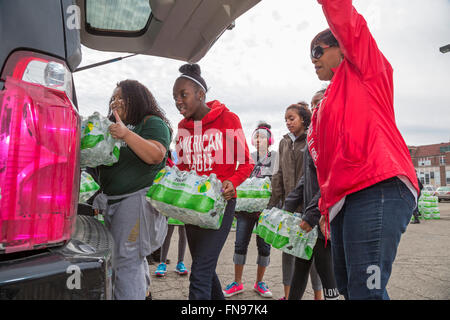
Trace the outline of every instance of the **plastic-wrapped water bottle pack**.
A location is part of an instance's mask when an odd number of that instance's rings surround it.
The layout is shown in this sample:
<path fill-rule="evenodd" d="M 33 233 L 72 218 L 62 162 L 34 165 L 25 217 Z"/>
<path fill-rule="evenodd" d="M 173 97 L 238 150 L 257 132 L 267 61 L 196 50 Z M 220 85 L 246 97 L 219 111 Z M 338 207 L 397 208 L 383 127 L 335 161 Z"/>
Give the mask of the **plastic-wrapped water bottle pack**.
<path fill-rule="evenodd" d="M 93 168 L 102 165 L 112 165 L 118 161 L 119 157 L 121 142 L 112 138 L 108 129 L 112 122 L 95 111 L 92 115 L 86 118 L 82 118 L 81 127 L 81 141 L 80 150 L 81 148 L 80 163 L 81 167 L 89 167 Z"/>
<path fill-rule="evenodd" d="M 271 182 L 269 177 L 263 178 L 252 177 L 247 179 L 239 186 L 236 189 L 237 194 L 236 207 L 235 211 L 256 212 L 260 212 L 264 210 L 267 206 L 271 196 Z"/>
<path fill-rule="evenodd" d="M 99 186 L 92 177 L 91 175 L 84 171 L 82 171 L 81 174 L 80 184 L 79 203 L 86 203 L 88 199 L 90 199 L 100 188 Z"/>
<path fill-rule="evenodd" d="M 256 233 L 275 248 L 292 255 L 306 260 L 310 260 L 317 240 L 318 232 L 317 227 L 308 233 L 300 228 L 301 218 L 291 213 L 274 207 L 270 210 L 266 209 L 261 213 L 256 231 Z"/>
<path fill-rule="evenodd" d="M 180 221 L 186 224 L 196 225 L 203 228 L 214 229 L 219 229 L 221 225 L 226 205 L 226 202 L 221 193 L 222 183 L 217 178 L 215 174 L 199 176 L 195 171 L 181 171 L 176 167 L 172 167 L 165 166 L 157 175 L 147 194 L 147 200 L 162 214 L 166 216 Z"/>

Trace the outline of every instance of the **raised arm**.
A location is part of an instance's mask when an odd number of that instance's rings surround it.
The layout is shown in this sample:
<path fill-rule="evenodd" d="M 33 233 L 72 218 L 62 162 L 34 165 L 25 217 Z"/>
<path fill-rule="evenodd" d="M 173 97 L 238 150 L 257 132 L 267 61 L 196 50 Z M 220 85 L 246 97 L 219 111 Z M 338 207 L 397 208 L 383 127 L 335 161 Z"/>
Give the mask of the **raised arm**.
<path fill-rule="evenodd" d="M 356 10 L 352 4 L 352 0 L 317 0 L 322 6 L 323 10 L 331 31 L 338 41 L 342 52 L 348 61 L 359 70 L 362 78 L 369 78 L 383 71 L 387 68 L 391 68 L 390 64 L 379 50 L 375 40 L 370 32 L 365 19 Z"/>

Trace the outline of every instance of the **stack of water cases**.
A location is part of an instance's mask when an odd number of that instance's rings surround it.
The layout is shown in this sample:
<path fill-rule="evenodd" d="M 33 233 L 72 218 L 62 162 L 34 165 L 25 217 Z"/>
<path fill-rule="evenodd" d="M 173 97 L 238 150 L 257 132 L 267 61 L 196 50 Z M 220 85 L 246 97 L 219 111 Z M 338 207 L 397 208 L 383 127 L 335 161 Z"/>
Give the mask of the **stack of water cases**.
<path fill-rule="evenodd" d="M 299 227 L 301 219 L 297 216 L 289 212 L 275 208 L 263 211 L 260 216 L 256 233 L 275 248 L 292 255 L 303 259 L 310 260 L 316 243 L 318 234 L 317 227 L 313 228 L 313 230 L 307 233 Z"/>
<path fill-rule="evenodd" d="M 418 208 L 420 213 L 425 220 L 436 220 L 440 219 L 440 212 L 438 204 L 438 197 L 434 196 L 429 192 L 425 191 L 426 192 L 422 192 L 421 196 L 419 199 L 418 204 Z"/>
<path fill-rule="evenodd" d="M 89 167 L 94 168 L 101 165 L 111 165 L 117 162 L 119 158 L 120 148 L 121 143 L 117 140 L 113 139 L 109 132 L 109 126 L 113 123 L 105 117 L 96 112 L 89 117 L 82 119 L 81 126 L 81 143 L 80 150 L 81 148 L 80 163 L 81 167 Z"/>
<path fill-rule="evenodd" d="M 172 167 L 165 166 L 157 175 L 147 194 L 147 200 L 162 214 L 168 217 L 181 221 L 182 223 L 196 225 L 203 228 L 214 229 L 219 229 L 221 225 L 225 209 L 226 202 L 221 193 L 222 184 L 217 178 L 215 174 L 199 176 L 195 171 L 181 171 L 176 167 Z"/>
<path fill-rule="evenodd" d="M 246 179 L 241 185 L 236 188 L 237 198 L 236 203 L 236 207 L 235 211 L 252 212 L 260 212 L 264 210 L 267 206 L 271 196 L 271 180 L 267 177 L 263 178 L 251 177 L 253 178 Z"/>

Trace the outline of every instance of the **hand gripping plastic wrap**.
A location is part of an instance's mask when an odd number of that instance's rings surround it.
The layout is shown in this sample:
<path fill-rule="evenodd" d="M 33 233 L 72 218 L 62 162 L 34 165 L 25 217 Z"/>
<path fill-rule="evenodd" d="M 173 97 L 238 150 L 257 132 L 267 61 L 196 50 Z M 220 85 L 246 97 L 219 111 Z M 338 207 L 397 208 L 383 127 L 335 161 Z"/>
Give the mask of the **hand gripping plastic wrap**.
<path fill-rule="evenodd" d="M 301 229 L 299 225 L 302 219 L 286 211 L 274 207 L 269 210 L 264 210 L 260 216 L 256 233 L 275 248 L 302 259 L 310 260 L 317 240 L 318 232 L 317 227 L 313 228 L 313 230 L 307 233 Z"/>
<path fill-rule="evenodd" d="M 247 179 L 240 185 L 236 189 L 237 194 L 236 207 L 235 211 L 256 212 L 260 212 L 264 210 L 267 206 L 271 196 L 271 182 L 269 177 L 263 178 L 252 177 Z"/>
<path fill-rule="evenodd" d="M 108 130 L 112 122 L 97 112 L 94 112 L 91 116 L 82 119 L 81 126 L 81 143 L 80 147 L 81 151 L 80 162 L 81 167 L 89 167 L 93 168 L 102 165 L 111 165 L 117 162 L 119 158 L 120 148 L 120 141 L 113 139 Z"/>
<path fill-rule="evenodd" d="M 100 188 L 98 184 L 96 182 L 92 177 L 91 175 L 84 171 L 81 172 L 80 186 L 79 203 L 87 203 L 87 200 L 91 198 Z"/>
<path fill-rule="evenodd" d="M 195 171 L 181 171 L 176 167 L 172 167 L 165 166 L 157 175 L 147 194 L 147 200 L 162 214 L 166 216 L 180 221 L 186 224 L 196 225 L 203 228 L 212 229 L 216 230 L 220 228 L 225 209 L 226 202 L 221 193 L 222 183 L 217 179 L 215 174 L 199 176 Z"/>

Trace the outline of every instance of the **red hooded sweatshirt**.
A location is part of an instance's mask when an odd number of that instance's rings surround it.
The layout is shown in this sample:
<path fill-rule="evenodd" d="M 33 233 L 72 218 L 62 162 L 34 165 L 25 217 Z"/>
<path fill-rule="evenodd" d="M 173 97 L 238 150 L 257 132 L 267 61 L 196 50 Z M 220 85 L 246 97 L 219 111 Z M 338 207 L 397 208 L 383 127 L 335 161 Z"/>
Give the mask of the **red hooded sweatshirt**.
<path fill-rule="evenodd" d="M 396 125 L 393 103 L 393 70 L 389 62 L 380 51 L 363 18 L 352 5 L 352 0 L 318 0 L 322 7 L 331 30 L 338 41 L 345 58 L 334 71 L 334 76 L 324 95 L 321 105 L 313 114 L 308 136 L 308 146 L 317 168 L 317 174 L 321 192 L 319 206 L 323 215 L 328 216 L 328 210 L 347 195 L 366 188 L 388 178 L 399 176 L 414 191 L 418 192 L 418 184 L 412 161 L 407 147 Z"/>
<path fill-rule="evenodd" d="M 191 119 L 183 119 L 178 125 L 178 132 L 176 140 L 176 149 L 179 160 L 177 166 L 180 170 L 186 171 L 195 170 L 198 175 L 209 175 L 214 173 L 221 182 L 228 180 L 233 183 L 235 189 L 250 176 L 254 166 L 253 161 L 249 154 L 248 147 L 239 117 L 235 114 L 227 109 L 225 105 L 216 100 L 207 103 L 207 106 L 211 109 L 201 121 L 194 121 Z"/>

